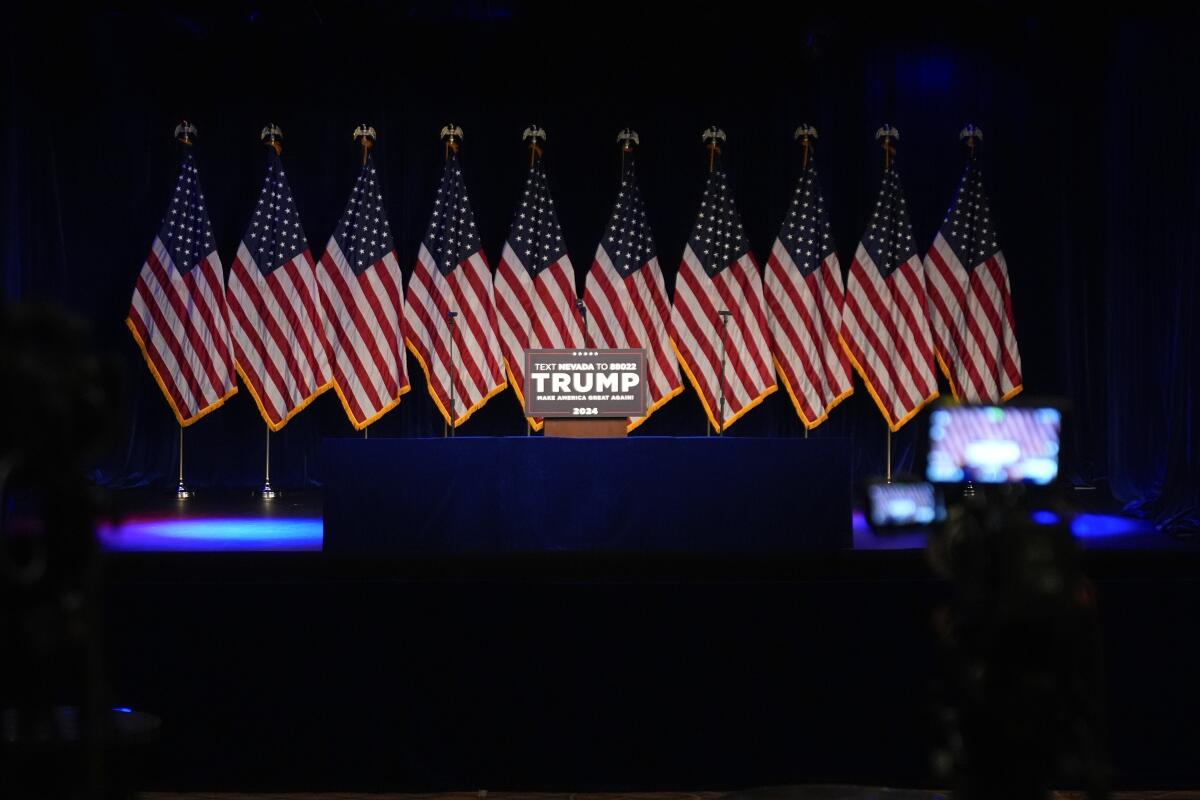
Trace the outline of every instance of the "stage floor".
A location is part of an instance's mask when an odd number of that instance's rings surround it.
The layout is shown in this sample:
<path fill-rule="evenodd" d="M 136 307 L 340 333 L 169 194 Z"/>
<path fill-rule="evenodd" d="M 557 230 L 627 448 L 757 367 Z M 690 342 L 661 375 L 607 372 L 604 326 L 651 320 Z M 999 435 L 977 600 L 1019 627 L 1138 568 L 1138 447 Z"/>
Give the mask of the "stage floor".
<path fill-rule="evenodd" d="M 323 550 L 323 527 L 321 493 L 315 490 L 283 493 L 273 500 L 262 500 L 246 492 L 202 492 L 183 502 L 169 495 L 142 491 L 120 493 L 117 497 L 117 513 L 99 526 L 98 533 L 104 549 L 114 552 L 314 552 Z M 1082 547 L 1089 550 L 1138 550 L 1200 552 L 1200 543 L 1181 541 L 1155 528 L 1153 523 L 1110 511 L 1092 510 L 1078 513 L 1070 520 L 1072 530 Z M 861 510 L 853 514 L 853 551 L 923 550 L 928 540 L 925 530 L 878 534 L 871 530 Z M 1035 510 L 1033 519 L 1050 523 L 1057 520 L 1055 513 Z"/>
<path fill-rule="evenodd" d="M 952 590 L 930 572 L 921 534 L 876 536 L 856 514 L 852 549 L 790 554 L 535 553 L 370 556 L 324 553 L 320 492 L 294 492 L 264 503 L 245 493 L 204 492 L 185 502 L 140 491 L 116 495 L 120 521 L 105 523 L 105 644 L 116 705 L 149 711 L 164 719 L 164 740 L 146 788 L 284 791 L 493 788 L 714 788 L 815 780 L 912 786 L 929 785 L 928 756 L 937 731 L 930 719 L 940 669 L 930 619 Z M 1200 649 L 1184 634 L 1200 616 L 1200 549 L 1141 522 L 1096 510 L 1073 518 L 1085 571 L 1096 585 L 1109 682 L 1114 782 L 1119 787 L 1177 788 L 1196 785 L 1192 712 L 1199 704 Z"/>

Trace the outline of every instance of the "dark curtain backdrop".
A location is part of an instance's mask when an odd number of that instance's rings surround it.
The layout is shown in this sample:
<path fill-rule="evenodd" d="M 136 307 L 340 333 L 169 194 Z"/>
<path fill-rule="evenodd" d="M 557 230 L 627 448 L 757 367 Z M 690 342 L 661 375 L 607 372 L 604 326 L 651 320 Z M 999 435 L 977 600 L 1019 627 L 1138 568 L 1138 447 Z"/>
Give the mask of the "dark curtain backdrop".
<path fill-rule="evenodd" d="M 449 120 L 465 128 L 464 165 L 486 251 L 495 264 L 528 163 L 519 133 L 534 120 L 549 131 L 546 164 L 580 285 L 611 207 L 618 175 L 615 133 L 626 125 L 642 134 L 639 172 L 669 285 L 695 214 L 706 168 L 699 132 L 714 122 L 729 132 L 725 161 L 756 256 L 767 255 L 798 173 L 800 155 L 791 137 L 796 124 L 809 121 L 820 129 L 817 156 L 840 254 L 847 264 L 879 188 L 880 154 L 872 133 L 886 120 L 901 129 L 898 161 L 920 247 L 928 247 L 964 165 L 956 134 L 968 120 L 984 127 L 982 161 L 1011 278 L 1028 396 L 1065 396 L 1073 404 L 1064 456 L 1067 476 L 1178 528 L 1200 521 L 1198 490 L 1196 269 L 1200 266 L 1200 165 L 1195 146 L 1200 130 L 1191 82 L 1200 71 L 1190 19 L 1077 18 L 1067 10 L 991 2 L 783 12 L 778 5 L 703 2 L 667 7 L 650 4 L 494 2 L 359 2 L 115 5 L 81 13 L 28 10 L 7 29 L 3 145 L 3 293 L 8 302 L 52 298 L 91 320 L 97 343 L 117 354 L 127 368 L 124 434 L 96 475 L 110 485 L 166 485 L 173 479 L 178 429 L 123 323 L 132 285 L 162 215 L 177 163 L 172 128 L 185 115 L 200 128 L 197 156 L 222 259 L 227 269 L 254 202 L 265 164 L 257 131 L 272 120 L 285 130 L 285 159 L 312 249 L 319 255 L 344 205 L 358 162 L 350 131 L 362 121 L 378 128 L 377 156 L 401 262 L 409 271 L 427 222 L 441 159 L 438 129 Z M 246 390 L 186 432 L 187 472 L 197 486 L 253 486 L 261 477 L 264 427 Z M 282 487 L 319 484 L 321 437 L 353 435 L 331 392 L 273 437 L 273 475 Z M 858 477 L 883 472 L 886 428 L 862 387 L 813 436 L 847 438 Z M 371 430 L 373 436 L 441 435 L 441 423 L 410 358 L 413 393 Z M 731 435 L 804 435 L 783 391 L 734 426 Z M 654 416 L 637 435 L 703 435 L 706 424 L 690 390 Z M 462 435 L 522 434 L 524 423 L 511 392 L 496 398 L 460 430 Z M 894 437 L 897 468 L 914 469 L 923 418 Z"/>

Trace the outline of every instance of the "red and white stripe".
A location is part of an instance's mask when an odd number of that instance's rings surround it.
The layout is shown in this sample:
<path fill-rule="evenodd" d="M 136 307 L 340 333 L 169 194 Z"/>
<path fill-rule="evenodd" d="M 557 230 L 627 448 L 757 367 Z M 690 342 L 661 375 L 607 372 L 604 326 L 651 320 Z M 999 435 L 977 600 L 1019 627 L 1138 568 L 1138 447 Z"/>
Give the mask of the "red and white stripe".
<path fill-rule="evenodd" d="M 768 259 L 764 277 L 764 289 L 768 310 L 768 324 L 775 364 L 800 418 L 807 428 L 813 428 L 825 420 L 830 410 L 853 391 L 851 370 L 846 354 L 840 343 L 844 292 L 840 265 L 836 253 L 831 253 L 809 275 L 803 275 L 783 243 L 777 238 Z"/>
<path fill-rule="evenodd" d="M 971 403 L 998 402 L 1008 400 L 1022 390 L 1021 362 L 1013 320 L 1011 292 L 1006 263 L 1002 252 L 997 251 L 972 270 L 967 270 L 939 231 L 923 263 L 928 290 L 930 323 L 939 358 L 956 398 Z"/>
<path fill-rule="evenodd" d="M 885 279 L 860 242 L 849 271 L 842 322 L 842 337 L 845 348 L 874 398 L 891 430 L 897 430 L 938 395 L 934 366 L 933 346 L 927 317 L 924 274 L 918 257 L 914 254 Z"/>
<path fill-rule="evenodd" d="M 524 358 L 526 349 L 551 348 L 580 348 L 586 345 L 576 304 L 576 291 L 573 266 L 565 253 L 559 260 L 542 270 L 533 278 L 510 244 L 506 241 L 493 281 L 499 345 L 514 389 L 524 407 Z M 542 423 L 539 418 L 529 418 L 535 430 L 540 430 Z"/>
<path fill-rule="evenodd" d="M 221 263 L 215 249 L 186 274 L 180 274 L 162 240 L 156 237 L 138 277 L 126 320 L 179 423 L 185 427 L 220 405 L 236 391 Z"/>
<path fill-rule="evenodd" d="M 403 304 L 401 272 L 394 251 L 389 251 L 383 258 L 356 276 L 350 267 L 335 237 L 331 237 L 317 270 L 319 290 L 326 323 L 326 337 L 332 347 L 330 360 L 336 389 L 354 429 L 363 429 L 397 405 L 410 388 L 403 351 Z"/>
<path fill-rule="evenodd" d="M 244 242 L 239 245 L 230 275 L 227 295 L 231 318 L 231 335 L 238 370 L 254 397 L 264 419 L 271 430 L 278 431 L 313 399 L 332 385 L 332 370 L 330 366 L 324 321 L 319 303 L 315 262 L 308 250 L 264 276 Z"/>
<path fill-rule="evenodd" d="M 584 300 L 588 312 L 586 338 L 589 346 L 616 348 L 642 348 L 646 352 L 648 409 L 646 415 L 629 419 L 627 430 L 633 430 L 670 399 L 683 391 L 678 363 L 670 342 L 669 328 L 670 308 L 663 275 L 657 257 L 653 257 L 639 268 L 623 278 L 613 266 L 602 243 L 586 278 Z"/>
<path fill-rule="evenodd" d="M 496 333 L 496 318 L 490 269 L 482 249 L 463 260 L 447 275 L 442 274 L 423 242 L 409 283 L 405 306 L 407 343 L 425 372 L 430 393 L 446 422 L 457 426 L 465 421 L 492 396 L 505 387 L 502 359 Z M 454 328 L 453 357 L 447 311 L 457 312 Z M 454 387 L 454 420 L 450 412 L 452 372 Z"/>
<path fill-rule="evenodd" d="M 754 257 L 748 251 L 710 280 L 688 243 L 677 275 L 672 315 L 672 340 L 687 374 L 699 396 L 711 424 L 718 429 L 726 428 L 777 389 L 771 358 L 762 280 Z M 723 309 L 732 311 L 725 334 L 725 371 L 721 374 L 722 325 L 718 312 Z M 725 410 L 724 417 L 718 420 L 722 382 L 724 386 Z"/>

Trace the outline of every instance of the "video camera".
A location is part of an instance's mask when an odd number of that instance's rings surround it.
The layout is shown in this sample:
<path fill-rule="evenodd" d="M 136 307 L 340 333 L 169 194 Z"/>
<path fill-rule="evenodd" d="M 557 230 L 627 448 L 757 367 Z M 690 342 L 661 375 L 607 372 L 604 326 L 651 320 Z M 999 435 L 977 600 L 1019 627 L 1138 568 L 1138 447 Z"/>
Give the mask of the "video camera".
<path fill-rule="evenodd" d="M 1031 498 L 1053 503 L 1058 475 L 1063 412 L 1060 404 L 1042 403 L 1032 405 L 1004 406 L 943 405 L 934 409 L 929 418 L 925 479 L 871 480 L 866 486 L 867 520 L 873 529 L 883 532 L 891 529 L 938 525 L 947 519 L 947 499 L 953 509 L 959 502 L 981 495 L 1004 499 L 1006 503 L 1024 506 Z"/>
<path fill-rule="evenodd" d="M 969 800 L 1043 800 L 1052 786 L 1082 788 L 1090 799 L 1107 797 L 1107 775 L 1102 754 L 1105 729 L 1101 653 L 1092 586 L 1083 575 L 1066 505 L 1058 493 L 1063 409 L 1058 403 L 1011 406 L 946 405 L 935 408 L 930 415 L 924 480 L 872 481 L 867 485 L 868 519 L 876 531 L 916 527 L 929 529 L 927 557 L 935 572 L 952 584 L 953 600 L 934 617 L 945 660 L 939 708 L 944 740 L 933 755 L 938 778 L 955 784 L 955 796 Z"/>

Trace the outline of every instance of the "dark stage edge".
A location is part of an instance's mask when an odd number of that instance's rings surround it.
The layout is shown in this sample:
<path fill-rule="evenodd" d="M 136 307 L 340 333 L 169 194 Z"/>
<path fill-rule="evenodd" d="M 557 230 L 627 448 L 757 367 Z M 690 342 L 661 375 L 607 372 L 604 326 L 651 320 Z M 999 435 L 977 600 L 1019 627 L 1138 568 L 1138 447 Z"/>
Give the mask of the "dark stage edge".
<path fill-rule="evenodd" d="M 937 736 L 930 710 L 939 668 L 929 620 L 949 589 L 930 575 L 922 549 L 861 549 L 777 557 L 551 553 L 537 554 L 360 557 L 308 552 L 109 553 L 106 560 L 106 643 L 115 704 L 152 712 L 164 718 L 163 738 L 147 763 L 146 788 L 320 791 L 436 791 L 472 786 L 534 790 L 699 789 L 818 782 L 929 786 L 928 754 Z M 1156 548 L 1121 549 L 1110 539 L 1087 543 L 1082 559 L 1097 588 L 1109 681 L 1114 781 L 1121 787 L 1178 788 L 1200 784 L 1192 746 L 1194 708 L 1200 708 L 1200 647 L 1189 633 L 1200 616 L 1200 548 L 1157 534 Z M 180 514 L 259 508 L 267 518 L 305 518 L 320 504 L 315 493 L 289 493 L 266 508 L 246 495 L 201 493 Z M 176 502 L 159 497 L 141 513 L 176 513 Z"/>
<path fill-rule="evenodd" d="M 476 791 L 469 792 L 364 794 L 348 792 L 246 794 L 214 792 L 151 792 L 141 794 L 142 800 L 581 800 L 720 800 L 728 797 L 728 793 L 709 791 L 679 792 L 639 792 L 633 791 L 601 793 L 555 792 L 489 792 L 485 794 Z M 1145 790 L 1113 793 L 1112 800 L 1194 800 L 1200 796 L 1200 790 L 1184 791 L 1167 791 Z M 879 796 L 866 787 L 809 787 L 781 787 L 780 791 L 811 790 L 816 796 L 827 798 L 834 792 L 840 790 L 844 796 L 858 788 L 868 797 Z M 1088 800 L 1082 792 L 1054 791 L 1047 800 Z"/>

